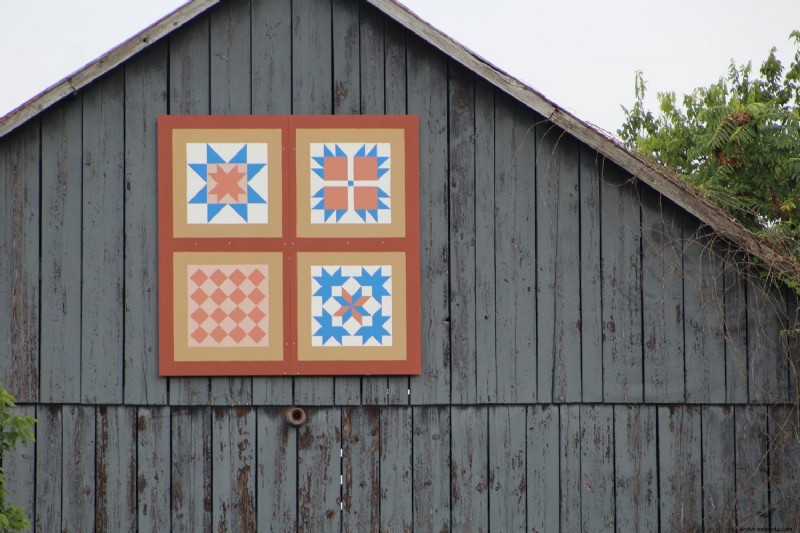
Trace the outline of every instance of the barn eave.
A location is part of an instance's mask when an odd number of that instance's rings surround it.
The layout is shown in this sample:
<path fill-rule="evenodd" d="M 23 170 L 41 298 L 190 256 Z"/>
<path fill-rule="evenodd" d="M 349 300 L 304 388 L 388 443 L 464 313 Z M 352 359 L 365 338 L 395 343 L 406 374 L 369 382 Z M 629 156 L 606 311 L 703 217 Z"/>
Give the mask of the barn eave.
<path fill-rule="evenodd" d="M 395 0 L 364 0 L 405 28 L 488 82 L 538 113 L 626 171 L 681 207 L 715 232 L 746 253 L 762 259 L 772 274 L 781 279 L 800 279 L 800 264 L 793 256 L 765 238 L 756 236 L 732 218 L 720 208 L 710 203 L 679 175 L 633 152 L 608 133 L 580 119 L 529 86 L 493 65 L 420 18 Z M 112 50 L 63 79 L 0 119 L 0 139 L 37 116 L 43 111 L 85 86 L 220 2 L 220 0 L 192 0 Z"/>

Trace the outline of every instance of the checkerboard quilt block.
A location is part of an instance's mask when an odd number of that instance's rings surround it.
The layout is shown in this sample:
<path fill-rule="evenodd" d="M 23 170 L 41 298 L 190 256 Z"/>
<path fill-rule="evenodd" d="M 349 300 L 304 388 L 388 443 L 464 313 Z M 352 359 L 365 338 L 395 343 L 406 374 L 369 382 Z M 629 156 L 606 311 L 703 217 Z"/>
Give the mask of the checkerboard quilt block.
<path fill-rule="evenodd" d="M 159 117 L 159 367 L 161 375 L 338 375 L 419 374 L 420 356 L 418 123 L 412 116 L 164 116 Z"/>
<path fill-rule="evenodd" d="M 281 254 L 273 252 L 177 252 L 172 255 L 172 279 L 162 285 L 171 293 L 172 305 L 168 315 L 161 316 L 172 323 L 173 361 L 181 363 L 218 363 L 222 366 L 238 362 L 273 362 L 281 360 L 284 354 L 283 286 L 285 281 Z"/>
<path fill-rule="evenodd" d="M 192 347 L 224 347 L 269 346 L 268 265 L 188 265 L 188 312 L 189 318 L 188 345 Z"/>
<path fill-rule="evenodd" d="M 311 224 L 387 224 L 391 222 L 391 148 L 389 143 L 311 143 L 310 148 L 310 186 Z"/>
<path fill-rule="evenodd" d="M 268 200 L 269 196 L 268 183 L 268 145 L 264 143 L 188 143 L 186 147 L 187 153 L 187 224 L 235 224 L 268 223 L 269 217 Z"/>
<path fill-rule="evenodd" d="M 311 266 L 312 288 L 311 304 L 312 322 L 311 333 L 313 346 L 392 346 L 392 265 L 370 265 L 364 266 L 342 265 Z"/>

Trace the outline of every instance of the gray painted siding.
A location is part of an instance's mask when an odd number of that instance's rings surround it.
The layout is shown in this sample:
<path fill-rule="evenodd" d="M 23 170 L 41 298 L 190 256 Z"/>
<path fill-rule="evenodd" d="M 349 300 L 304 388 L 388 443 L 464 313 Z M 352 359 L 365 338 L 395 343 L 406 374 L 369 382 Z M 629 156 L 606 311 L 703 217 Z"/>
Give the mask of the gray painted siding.
<path fill-rule="evenodd" d="M 293 33 L 272 19 L 268 44 L 262 32 L 253 33 L 251 12 L 263 18 L 264 5 L 257 2 L 213 10 L 60 105 L 1 142 L 0 153 L 4 177 L 1 292 L 13 305 L 4 307 L 2 376 L 21 402 L 151 405 L 248 405 L 254 403 L 322 405 L 572 402 L 733 403 L 790 401 L 791 372 L 781 331 L 797 322 L 796 300 L 745 273 L 747 266 L 674 205 L 586 147 L 405 33 L 368 6 L 337 6 L 335 24 L 326 12 L 302 1 L 275 9 L 296 19 Z M 161 378 L 157 376 L 155 242 L 155 115 L 166 110 L 178 113 L 247 113 L 256 108 L 261 112 L 412 112 L 421 116 L 423 373 L 412 378 Z M 240 86 L 214 81 L 232 76 L 236 77 L 279 84 L 274 97 L 280 101 L 288 74 L 267 75 L 292 68 L 292 101 L 246 103 L 252 98 Z M 343 50 L 363 50 L 339 68 L 307 49 L 335 28 Z M 235 40 L 212 43 L 208 32 L 218 27 Z M 238 65 L 210 63 L 210 57 L 235 56 Z"/>
<path fill-rule="evenodd" d="M 309 408 L 309 422 L 298 430 L 286 427 L 281 410 L 271 407 L 165 408 L 42 406 L 23 410 L 39 417 L 39 445 L 20 448 L 6 459 L 11 500 L 32 509 L 36 530 L 86 531 L 135 529 L 193 531 L 226 528 L 231 531 L 277 530 L 336 531 L 406 530 L 537 531 L 576 530 L 665 531 L 729 529 L 733 526 L 796 527 L 800 518 L 796 505 L 800 484 L 795 474 L 800 448 L 780 429 L 786 422 L 798 424 L 797 412 L 783 407 L 731 406 L 561 405 L 540 406 L 409 406 Z"/>
<path fill-rule="evenodd" d="M 11 304 L 0 308 L 0 378 L 24 405 L 20 410 L 38 417 L 37 441 L 5 459 L 14 501 L 32 509 L 35 530 L 234 530 L 393 531 L 422 530 L 526 531 L 727 529 L 736 526 L 800 527 L 797 416 L 792 404 L 796 383 L 781 330 L 797 325 L 797 299 L 787 291 L 770 288 L 693 219 L 619 168 L 361 2 L 341 0 L 233 0 L 213 9 L 0 141 L 0 299 Z M 155 116 L 162 113 L 411 113 L 420 115 L 423 366 L 421 377 L 161 378 L 157 376 L 156 175 Z M 282 406 L 307 405 L 310 422 L 298 430 L 286 426 Z"/>

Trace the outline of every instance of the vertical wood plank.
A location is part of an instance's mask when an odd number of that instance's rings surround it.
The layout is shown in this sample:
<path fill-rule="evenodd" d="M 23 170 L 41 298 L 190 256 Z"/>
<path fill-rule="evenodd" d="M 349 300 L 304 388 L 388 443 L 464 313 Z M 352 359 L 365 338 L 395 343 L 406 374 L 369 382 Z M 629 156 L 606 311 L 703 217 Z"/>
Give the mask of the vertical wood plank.
<path fill-rule="evenodd" d="M 769 448 L 770 476 L 770 525 L 772 529 L 797 530 L 800 526 L 800 479 L 797 474 L 800 470 L 800 440 L 797 435 L 800 422 L 796 408 L 792 406 L 774 406 L 769 409 L 769 420 L 770 444 Z"/>
<path fill-rule="evenodd" d="M 381 531 L 403 532 L 412 530 L 413 496 L 412 476 L 412 408 L 388 407 L 380 410 L 380 445 L 381 449 L 380 470 L 380 507 Z"/>
<path fill-rule="evenodd" d="M 292 61 L 291 0 L 266 0 L 252 3 L 252 88 L 252 113 L 257 114 L 290 114 L 292 110 Z M 253 377 L 253 402 L 257 405 L 291 405 L 293 379 L 289 377 Z"/>
<path fill-rule="evenodd" d="M 171 114 L 210 114 L 209 27 L 208 15 L 202 15 L 169 36 L 169 109 Z M 208 378 L 193 377 L 169 378 L 170 403 L 174 405 L 195 405 L 208 404 L 210 400 L 210 387 Z"/>
<path fill-rule="evenodd" d="M 171 497 L 172 527 L 173 531 L 183 532 L 210 531 L 212 527 L 211 517 L 212 497 L 211 479 L 212 471 L 211 446 L 211 413 L 208 407 L 192 407 L 188 408 L 172 408 L 171 425 L 172 436 L 171 443 Z"/>
<path fill-rule="evenodd" d="M 360 5 L 359 14 L 360 18 L 358 30 L 359 38 L 360 111 L 363 114 L 383 114 L 386 110 L 386 71 L 387 67 L 386 54 L 384 43 L 384 15 L 376 8 L 365 3 Z M 398 89 L 403 90 L 398 87 L 390 87 L 390 90 Z M 405 81 L 403 72 L 403 86 Z"/>
<path fill-rule="evenodd" d="M 156 117 L 167 112 L 167 97 L 165 89 L 168 80 L 167 63 L 168 59 L 166 43 L 156 43 L 125 64 L 125 265 L 124 284 L 125 312 L 124 361 L 125 381 L 124 402 L 131 404 L 165 404 L 167 399 L 167 379 L 158 376 L 158 309 L 157 186 Z"/>
<path fill-rule="evenodd" d="M 341 408 L 320 408 L 309 411 L 309 418 L 305 425 L 298 430 L 297 466 L 298 486 L 297 496 L 298 518 L 298 529 L 302 531 L 339 532 L 341 524 L 341 429 Z"/>
<path fill-rule="evenodd" d="M 251 74 L 251 16 L 249 0 L 231 0 L 220 5 L 210 12 L 210 106 L 212 114 L 249 114 L 251 110 L 251 86 L 249 82 Z"/>
<path fill-rule="evenodd" d="M 41 321 L 48 326 L 41 331 L 40 380 L 40 402 L 80 402 L 80 336 L 74 333 L 80 330 L 81 298 L 80 272 L 81 268 L 81 98 L 72 98 L 56 106 L 42 117 L 42 145 L 41 282 Z"/>
<path fill-rule="evenodd" d="M 452 385 L 452 403 L 474 403 L 477 397 L 476 310 L 476 265 L 475 158 L 475 99 L 473 75 L 463 67 L 451 62 L 449 81 L 449 118 L 450 218 L 450 242 L 449 246 L 450 268 L 450 301 Z"/>
<path fill-rule="evenodd" d="M 746 403 L 748 399 L 749 370 L 748 365 L 747 312 L 747 285 L 743 272 L 745 265 L 739 262 L 734 254 L 728 254 L 725 260 L 724 270 L 725 328 L 726 369 L 726 403 Z"/>
<path fill-rule="evenodd" d="M 38 120 L 33 120 L 0 142 L 0 258 L 0 301 L 5 302 L 0 308 L 0 354 L 0 371 L 5 387 L 20 402 L 36 402 L 39 396 L 39 283 L 40 261 L 39 257 L 40 193 L 40 125 Z"/>
<path fill-rule="evenodd" d="M 64 431 L 62 457 L 69 458 L 62 463 L 61 531 L 74 533 L 94 530 L 95 524 L 95 407 L 70 405 L 63 408 L 62 417 Z"/>
<path fill-rule="evenodd" d="M 83 402 L 96 403 L 120 403 L 123 398 L 123 345 L 124 311 L 123 291 L 124 275 L 124 218 L 121 214 L 124 208 L 124 79 L 122 70 L 115 70 L 89 86 L 83 93 L 83 178 L 82 215 L 83 219 L 82 252 L 81 393 Z"/>
<path fill-rule="evenodd" d="M 252 110 L 254 114 L 290 114 L 292 106 L 292 67 L 291 46 L 292 40 L 291 23 L 292 19 L 291 14 L 292 4 L 291 0 L 262 0 L 252 3 L 252 28 L 251 32 L 252 48 L 252 84 L 251 88 L 252 98 Z"/>
<path fill-rule="evenodd" d="M 330 114 L 333 110 L 332 92 L 333 80 L 332 64 L 333 60 L 331 47 L 332 37 L 332 27 L 331 0 L 305 0 L 292 2 L 292 77 L 293 113 L 298 114 Z"/>
<path fill-rule="evenodd" d="M 386 17 L 382 17 L 384 21 L 385 72 L 384 95 L 385 113 L 390 114 L 406 114 L 408 89 L 407 64 L 408 59 L 407 48 L 407 32 L 405 28 Z M 391 376 L 386 379 L 385 398 L 385 403 L 395 405 L 407 405 L 410 401 L 410 378 L 403 376 Z M 384 394 L 383 389 L 379 393 Z M 363 70 L 362 76 L 366 74 Z"/>
<path fill-rule="evenodd" d="M 138 434 L 137 449 L 137 495 L 138 531 L 168 531 L 171 526 L 170 493 L 170 464 L 171 460 L 170 447 L 171 424 L 169 407 L 153 407 L 151 408 L 139 408 L 137 423 Z"/>
<path fill-rule="evenodd" d="M 497 361 L 496 342 L 496 285 L 495 260 L 495 89 L 485 81 L 477 79 L 475 83 L 475 234 L 475 305 L 476 321 L 475 325 L 476 373 L 476 401 L 485 403 L 497 401 L 497 391 L 496 368 Z"/>
<path fill-rule="evenodd" d="M 632 178 L 607 159 L 603 165 L 601 191 L 601 220 L 603 236 L 601 247 L 603 339 L 602 346 L 603 368 L 603 398 L 605 402 L 637 402 L 643 400 L 641 276 L 640 246 L 641 232 L 640 209 L 636 186 L 628 181 Z"/>
<path fill-rule="evenodd" d="M 346 0 L 331 0 L 332 14 L 333 96 L 333 114 L 351 115 L 360 113 L 361 93 L 360 54 L 359 3 Z M 334 380 L 334 403 L 338 405 L 357 405 L 361 403 L 361 378 L 357 376 L 336 376 Z"/>
<path fill-rule="evenodd" d="M 36 489 L 37 501 L 34 531 L 42 532 L 59 531 L 61 527 L 61 511 L 63 462 L 62 451 L 63 447 L 62 424 L 62 405 L 41 405 L 37 409 L 36 439 Z"/>
<path fill-rule="evenodd" d="M 701 479 L 702 481 L 701 440 L 701 424 L 699 407 L 682 406 L 658 407 L 659 443 L 659 467 L 660 530 L 684 531 L 691 530 L 701 530 L 703 526 Z"/>
<path fill-rule="evenodd" d="M 702 419 L 703 503 L 704 525 L 707 530 L 720 531 L 734 529 L 736 524 L 736 488 L 735 467 L 736 463 L 734 413 L 732 406 L 703 406 L 701 413 Z"/>
<path fill-rule="evenodd" d="M 405 114 L 405 33 L 398 31 L 394 33 L 400 35 L 395 41 L 385 45 L 384 24 L 383 14 L 372 6 L 363 3 L 360 7 L 360 113 L 365 114 L 384 114 L 390 101 L 395 105 L 401 105 L 402 109 L 393 111 L 397 114 Z M 408 403 L 408 378 L 401 376 L 390 377 L 376 376 L 366 376 L 361 378 L 361 388 L 362 402 L 366 404 Z M 403 94 L 400 102 L 397 95 L 387 94 L 386 89 L 387 79 L 391 76 L 399 85 L 392 86 L 390 91 Z M 390 382 L 392 389 L 392 402 L 389 398 Z M 402 63 L 402 70 L 397 64 Z"/>
<path fill-rule="evenodd" d="M 581 324 L 580 328 L 581 338 L 582 400 L 586 402 L 601 402 L 603 398 L 603 375 L 602 338 L 603 332 L 601 254 L 601 237 L 603 229 L 601 225 L 601 155 L 581 144 L 580 149 L 580 264 L 581 271 L 580 286 Z"/>
<path fill-rule="evenodd" d="M 297 492 L 297 431 L 286 423 L 284 409 L 268 407 L 256 409 L 256 421 L 258 441 L 257 454 L 256 488 L 258 496 L 257 505 L 257 531 L 295 531 L 297 522 L 296 496 Z"/>
<path fill-rule="evenodd" d="M 526 529 L 526 506 L 527 484 L 526 455 L 526 425 L 522 423 L 525 419 L 525 406 L 494 406 L 488 408 L 489 424 L 489 522 L 492 529 L 499 531 L 521 531 Z"/>
<path fill-rule="evenodd" d="M 448 191 L 447 122 L 447 64 L 443 55 L 432 52 L 428 45 L 417 38 L 408 37 L 408 112 L 420 116 L 420 149 L 421 283 L 421 323 L 422 369 L 421 375 L 410 378 L 411 400 L 413 404 L 432 404 L 448 402 L 450 397 L 450 361 L 448 223 Z"/>
<path fill-rule="evenodd" d="M 538 120 L 531 112 L 521 112 L 516 101 L 504 95 L 498 95 L 495 101 L 495 162 L 496 190 L 494 211 L 495 233 L 498 237 L 495 243 L 496 327 L 496 360 L 493 368 L 487 369 L 497 388 L 495 401 L 514 403 L 534 402 L 537 398 L 536 320 L 535 219 L 535 165 L 536 143 L 534 126 Z"/>
<path fill-rule="evenodd" d="M 527 531 L 545 532 L 558 530 L 560 521 L 559 504 L 560 487 L 559 454 L 559 411 L 556 405 L 533 405 L 527 407 Z"/>
<path fill-rule="evenodd" d="M 25 443 L 19 442 L 13 450 L 4 452 L 2 459 L 3 473 L 5 477 L 4 489 L 7 493 L 7 504 L 18 506 L 22 508 L 23 513 L 33 527 L 35 527 L 35 517 L 37 500 L 36 489 L 36 448 L 33 440 L 29 440 Z M 32 404 L 23 406 L 18 406 L 12 410 L 13 414 L 19 416 L 36 417 L 36 408 Z"/>
<path fill-rule="evenodd" d="M 736 525 L 740 528 L 749 527 L 769 527 L 768 494 L 768 474 L 767 423 L 765 406 L 748 406 L 735 407 L 736 493 Z"/>
<path fill-rule="evenodd" d="M 210 108 L 212 114 L 251 114 L 251 109 L 251 34 L 250 0 L 232 0 L 216 7 L 210 14 Z M 252 400 L 252 377 L 215 377 L 211 380 L 211 402 L 216 405 L 235 405 L 250 404 Z"/>
<path fill-rule="evenodd" d="M 171 114 L 210 114 L 210 52 L 209 45 L 210 35 L 208 14 L 203 14 L 169 35 L 169 108 Z"/>
<path fill-rule="evenodd" d="M 331 0 L 305 0 L 292 2 L 292 111 L 296 114 L 331 114 L 333 110 L 333 58 L 331 45 L 332 41 L 332 9 Z M 329 377 L 301 377 L 294 380 L 294 403 L 304 405 L 329 405 L 334 403 L 334 379 Z"/>
<path fill-rule="evenodd" d="M 748 328 L 747 332 L 749 369 L 752 377 L 749 388 L 750 402 L 761 403 L 789 402 L 788 361 L 780 331 L 786 328 L 787 320 L 786 301 L 782 288 L 773 287 L 765 281 L 753 278 L 748 281 L 747 291 L 748 299 L 747 318 Z"/>
<path fill-rule="evenodd" d="M 613 410 L 612 406 L 585 405 L 580 407 L 581 437 L 581 531 L 595 531 L 615 529 L 615 516 Z"/>
<path fill-rule="evenodd" d="M 344 0 L 331 0 L 332 41 L 333 105 L 333 114 L 339 114 L 350 115 L 359 113 L 361 100 L 360 89 L 360 8 L 359 3 L 351 2 Z"/>
<path fill-rule="evenodd" d="M 342 463 L 343 476 L 342 495 L 343 506 L 342 517 L 342 531 L 380 531 L 380 412 L 378 408 L 351 407 L 343 409 L 342 418 L 342 446 L 343 450 Z"/>
<path fill-rule="evenodd" d="M 785 337 L 786 351 L 788 358 L 789 384 L 789 394 L 791 399 L 800 397 L 800 355 L 800 294 L 794 289 L 787 289 L 787 304 L 788 316 L 787 327 L 789 331 Z"/>
<path fill-rule="evenodd" d="M 537 398 L 539 402 L 578 402 L 582 399 L 581 344 L 577 342 L 581 334 L 580 271 L 579 146 L 573 138 L 550 123 L 537 125 L 536 168 L 536 215 L 537 313 L 537 373 L 538 379 Z"/>
<path fill-rule="evenodd" d="M 454 406 L 451 411 L 451 469 L 452 473 L 451 492 L 452 507 L 451 512 L 452 527 L 454 531 L 489 531 L 489 468 L 487 451 L 489 447 L 489 426 L 487 408 L 478 406 L 458 407 Z"/>
<path fill-rule="evenodd" d="M 680 215 L 673 204 L 649 187 L 641 187 L 642 222 L 642 319 L 644 342 L 644 398 L 649 402 L 684 402 L 684 348 L 682 262 L 682 223 Z"/>
<path fill-rule="evenodd" d="M 657 421 L 656 409 L 652 406 L 614 406 L 614 426 L 616 523 L 619 531 L 657 531 L 659 526 L 658 462 Z"/>
<path fill-rule="evenodd" d="M 212 522 L 214 530 L 221 532 L 254 531 L 256 522 L 255 477 L 255 414 L 253 410 L 242 407 L 233 408 L 215 407 L 213 411 L 212 442 Z"/>
<path fill-rule="evenodd" d="M 581 434 L 580 405 L 562 405 L 559 409 L 559 439 L 560 501 L 560 531 L 579 531 L 581 527 Z"/>
<path fill-rule="evenodd" d="M 437 407 L 419 406 L 413 410 L 413 529 L 424 531 L 447 531 L 451 528 L 450 517 L 450 420 L 449 409 L 445 407 Z"/>
<path fill-rule="evenodd" d="M 101 531 L 137 531 L 136 515 L 137 511 L 137 444 L 136 409 L 132 407 L 116 406 L 100 406 L 97 411 L 96 495 L 93 501 L 95 508 L 95 527 Z"/>
<path fill-rule="evenodd" d="M 721 258 L 717 255 L 713 242 L 697 229 L 696 224 L 684 219 L 684 300 L 685 361 L 686 373 L 686 401 L 690 403 L 724 403 L 726 397 L 725 386 L 724 285 L 724 277 Z"/>

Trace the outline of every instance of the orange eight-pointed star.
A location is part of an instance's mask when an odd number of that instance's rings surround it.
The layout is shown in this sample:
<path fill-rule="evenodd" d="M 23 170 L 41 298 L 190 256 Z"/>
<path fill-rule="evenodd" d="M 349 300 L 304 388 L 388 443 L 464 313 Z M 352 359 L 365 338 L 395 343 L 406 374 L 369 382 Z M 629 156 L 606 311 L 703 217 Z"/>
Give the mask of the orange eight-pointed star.
<path fill-rule="evenodd" d="M 210 164 L 208 167 L 209 191 L 209 201 L 213 203 L 246 203 L 247 199 L 247 194 L 246 190 L 247 182 L 247 167 L 243 164 Z M 226 196 L 231 198 L 231 202 L 224 202 Z"/>

